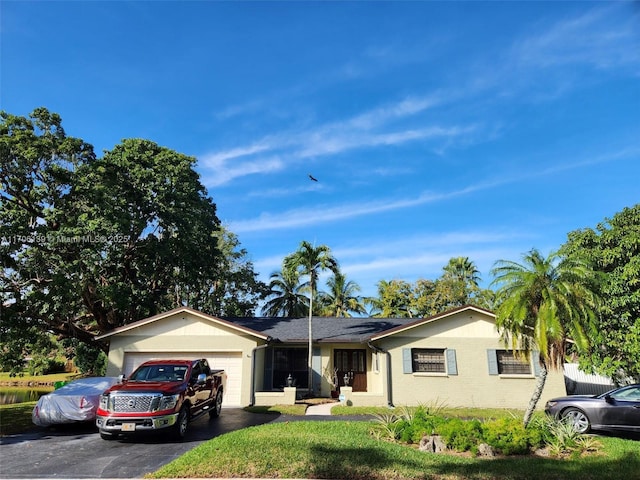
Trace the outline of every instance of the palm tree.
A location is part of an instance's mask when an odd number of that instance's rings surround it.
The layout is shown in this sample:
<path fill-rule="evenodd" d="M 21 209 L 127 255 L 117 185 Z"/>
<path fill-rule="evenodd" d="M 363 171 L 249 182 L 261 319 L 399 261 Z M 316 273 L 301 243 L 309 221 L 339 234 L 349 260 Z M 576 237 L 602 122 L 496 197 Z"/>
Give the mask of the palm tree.
<path fill-rule="evenodd" d="M 300 317 L 305 315 L 308 307 L 308 299 L 302 292 L 305 287 L 300 284 L 297 271 L 289 271 L 285 270 L 273 272 L 270 277 L 269 290 L 270 288 L 268 297 L 272 297 L 266 303 L 264 307 L 264 312 L 266 316 Z"/>
<path fill-rule="evenodd" d="M 468 257 L 452 257 L 443 269 L 444 272 L 443 277 L 449 278 L 463 282 L 468 287 L 472 289 L 477 288 L 480 280 L 479 272 L 473 261 L 470 261 Z"/>
<path fill-rule="evenodd" d="M 449 303 L 448 307 L 462 306 L 471 302 L 473 297 L 479 294 L 480 290 L 479 285 L 480 279 L 479 272 L 473 261 L 470 261 L 468 257 L 452 257 L 443 269 L 444 273 L 438 282 L 439 286 L 438 290 L 443 291 L 449 299 Z"/>
<path fill-rule="evenodd" d="M 540 374 L 524 418 L 524 425 L 528 425 L 545 384 L 548 368 L 562 369 L 569 339 L 573 342 L 578 351 L 585 351 L 589 345 L 589 334 L 596 320 L 594 311 L 598 300 L 595 291 L 595 273 L 586 263 L 578 259 L 562 258 L 558 252 L 551 253 L 545 260 L 538 250 L 534 249 L 523 256 L 523 264 L 502 260 L 495 263 L 492 273 L 495 278 L 491 285 L 498 285 L 497 296 L 496 322 L 504 342 L 515 350 L 519 347 L 527 353 L 536 348 L 539 352 Z"/>
<path fill-rule="evenodd" d="M 333 276 L 326 281 L 329 288 L 329 292 L 321 292 L 319 295 L 319 302 L 322 306 L 322 313 L 327 316 L 344 317 L 352 317 L 351 312 L 358 314 L 365 314 L 366 310 L 361 298 L 354 294 L 360 291 L 360 287 L 355 281 L 347 281 L 345 275 L 340 272 L 335 272 Z"/>
<path fill-rule="evenodd" d="M 312 378 L 312 345 L 313 341 L 312 332 L 312 316 L 314 299 L 317 291 L 317 283 L 319 272 L 323 270 L 329 270 L 335 273 L 338 271 L 338 264 L 336 260 L 332 255 L 329 247 L 325 245 L 315 247 L 306 241 L 302 241 L 299 249 L 295 252 L 285 257 L 283 264 L 284 270 L 291 272 L 296 271 L 300 275 L 304 275 L 309 277 L 308 285 L 310 290 L 308 316 L 308 384 L 309 392 L 313 391 Z"/>

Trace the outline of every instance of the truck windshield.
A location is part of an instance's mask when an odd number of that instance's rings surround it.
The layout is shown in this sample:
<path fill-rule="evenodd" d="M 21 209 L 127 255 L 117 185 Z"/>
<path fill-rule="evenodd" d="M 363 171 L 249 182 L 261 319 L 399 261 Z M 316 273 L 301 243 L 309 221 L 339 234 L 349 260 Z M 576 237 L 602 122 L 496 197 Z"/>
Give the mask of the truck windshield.
<path fill-rule="evenodd" d="M 187 370 L 187 366 L 163 365 L 149 365 L 140 367 L 130 376 L 129 381 L 183 381 Z"/>

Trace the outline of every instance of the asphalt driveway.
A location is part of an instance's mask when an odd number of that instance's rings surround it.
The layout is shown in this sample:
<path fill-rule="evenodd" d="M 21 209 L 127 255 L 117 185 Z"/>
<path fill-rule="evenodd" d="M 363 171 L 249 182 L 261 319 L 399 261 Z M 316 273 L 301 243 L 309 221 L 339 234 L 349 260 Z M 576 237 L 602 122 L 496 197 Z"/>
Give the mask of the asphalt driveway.
<path fill-rule="evenodd" d="M 210 419 L 206 414 L 192 423 L 184 441 L 175 441 L 164 435 L 158 436 L 145 435 L 132 438 L 107 441 L 101 439 L 96 429 L 91 426 L 71 426 L 63 428 L 49 429 L 40 428 L 26 433 L 0 438 L 0 478 L 139 478 L 146 474 L 154 471 L 205 441 L 231 431 L 280 420 L 277 415 L 248 413 L 240 409 L 224 409 L 218 419 Z"/>

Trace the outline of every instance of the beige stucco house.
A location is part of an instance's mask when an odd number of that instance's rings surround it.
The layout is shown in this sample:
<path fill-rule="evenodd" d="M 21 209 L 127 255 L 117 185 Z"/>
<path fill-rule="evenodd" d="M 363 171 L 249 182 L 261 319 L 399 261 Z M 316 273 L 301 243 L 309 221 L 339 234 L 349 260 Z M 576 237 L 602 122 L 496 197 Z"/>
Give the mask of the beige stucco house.
<path fill-rule="evenodd" d="M 499 339 L 493 312 L 472 306 L 465 306 L 429 318 L 417 319 L 341 318 L 313 317 L 313 390 L 316 395 L 329 397 L 340 386 L 341 400 L 353 405 L 412 405 L 436 402 L 447 406 L 525 408 L 534 389 L 538 369 L 535 354 L 523 356 L 506 349 Z M 224 368 L 228 374 L 228 385 L 224 401 L 225 406 L 267 405 L 292 401 L 296 393 L 308 393 L 307 356 L 308 318 L 220 318 L 182 307 L 133 323 L 96 337 L 110 343 L 107 375 L 130 374 L 137 365 L 149 359 L 176 358 L 207 358 L 214 368 Z M 566 394 L 563 372 L 550 372 L 540 404 L 546 399 Z M 287 388 L 290 382 L 297 389 Z"/>

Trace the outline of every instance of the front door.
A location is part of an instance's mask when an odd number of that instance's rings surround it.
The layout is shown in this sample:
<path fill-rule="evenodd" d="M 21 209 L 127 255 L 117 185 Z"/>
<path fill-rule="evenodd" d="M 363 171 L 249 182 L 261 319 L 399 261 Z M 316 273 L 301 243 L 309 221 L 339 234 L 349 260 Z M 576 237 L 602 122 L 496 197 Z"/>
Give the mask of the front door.
<path fill-rule="evenodd" d="M 334 365 L 337 371 L 339 386 L 345 386 L 345 375 L 347 376 L 348 382 L 348 386 L 352 387 L 354 392 L 367 392 L 366 350 L 362 349 L 336 349 L 334 352 Z"/>

